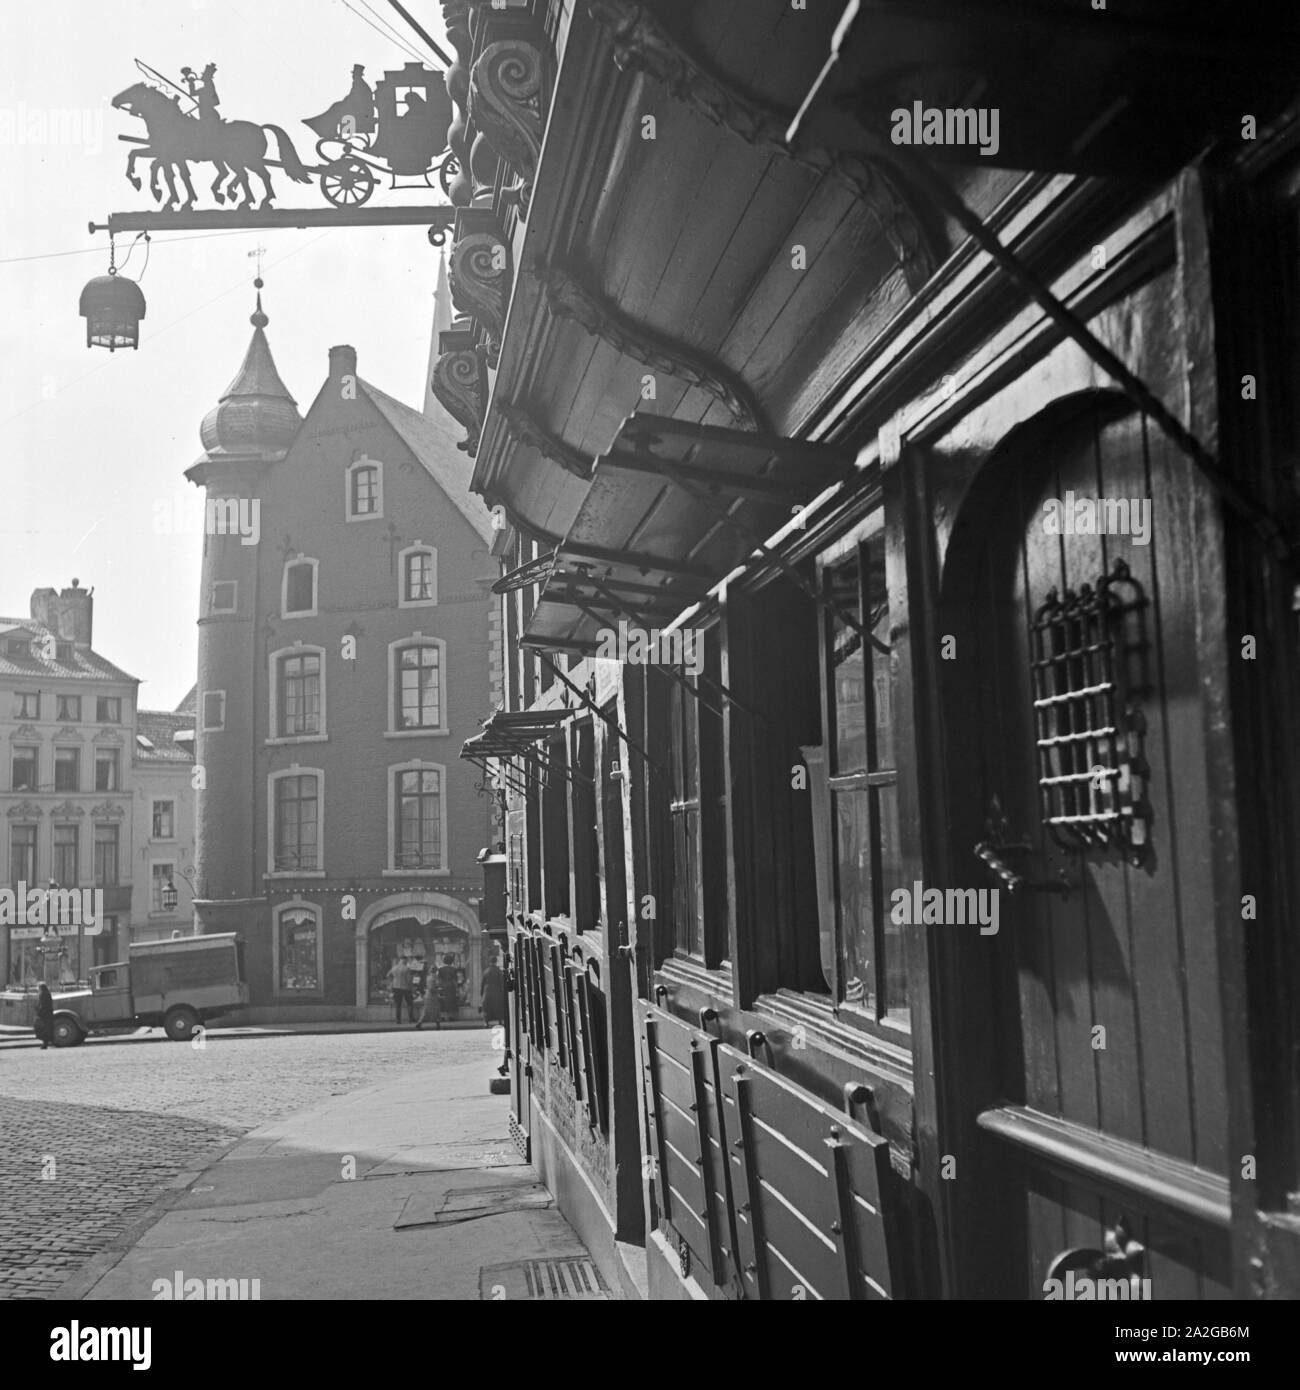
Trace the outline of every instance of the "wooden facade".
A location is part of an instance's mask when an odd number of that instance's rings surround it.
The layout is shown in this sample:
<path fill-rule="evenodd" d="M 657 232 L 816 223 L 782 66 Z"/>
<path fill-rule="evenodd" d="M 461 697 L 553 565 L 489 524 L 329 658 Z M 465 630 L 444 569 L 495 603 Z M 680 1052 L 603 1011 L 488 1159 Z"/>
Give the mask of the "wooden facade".
<path fill-rule="evenodd" d="M 468 746 L 506 792 L 515 1132 L 616 1289 L 663 1298 L 1038 1298 L 1066 1271 L 1122 1281 L 1159 1299 L 1300 1296 L 1300 881 L 1300 670 L 1295 613 L 1300 261 L 1300 108 L 1266 51 L 1286 38 L 1246 4 L 1228 34 L 1205 6 L 1151 2 L 1100 31 L 1088 7 L 1028 7 L 1008 32 L 998 6 L 789 4 L 784 0 L 578 0 L 494 10 L 443 0 L 459 57 L 451 85 L 474 170 L 459 190 L 458 237 L 489 235 L 506 253 L 508 286 L 465 287 L 439 372 L 463 413 L 477 489 L 497 514 L 508 701 Z M 1002 113 L 1003 153 L 890 146 L 888 110 L 908 101 L 961 107 L 973 85 Z M 512 114 L 493 75 L 508 57 L 538 80 Z M 671 635 L 674 660 L 641 660 L 625 641 L 633 630 Z M 1031 123 L 1073 63 L 1097 80 Z M 1037 69 L 1016 45 L 1047 40 L 1051 57 Z"/>

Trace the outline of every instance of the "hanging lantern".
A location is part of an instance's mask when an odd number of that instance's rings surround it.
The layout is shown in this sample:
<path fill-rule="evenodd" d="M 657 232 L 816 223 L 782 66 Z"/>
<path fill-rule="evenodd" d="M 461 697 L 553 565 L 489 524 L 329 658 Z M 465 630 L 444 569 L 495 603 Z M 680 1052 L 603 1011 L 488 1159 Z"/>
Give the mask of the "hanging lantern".
<path fill-rule="evenodd" d="M 119 347 L 138 348 L 139 324 L 146 312 L 145 299 L 137 283 L 119 274 L 111 263 L 109 274 L 93 278 L 83 289 L 80 299 L 80 313 L 86 320 L 87 347 L 102 346 L 114 351 Z"/>

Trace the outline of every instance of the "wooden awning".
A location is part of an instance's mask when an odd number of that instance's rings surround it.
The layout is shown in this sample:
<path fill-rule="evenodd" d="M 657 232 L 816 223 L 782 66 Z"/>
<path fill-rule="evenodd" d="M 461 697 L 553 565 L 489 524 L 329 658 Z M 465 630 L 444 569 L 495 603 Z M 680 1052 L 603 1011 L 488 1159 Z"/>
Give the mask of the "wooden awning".
<path fill-rule="evenodd" d="M 1120 177 L 1160 178 L 1171 175 L 1217 137 L 1242 138 L 1241 118 L 1249 112 L 1261 126 L 1294 95 L 1300 10 L 1268 0 L 1130 0 L 1098 10 L 1046 0 L 911 0 L 847 0 L 826 61 L 789 129 L 791 141 L 866 156 L 882 156 L 892 143 L 895 112 L 906 112 L 898 133 L 916 124 L 916 110 L 997 112 L 997 149 L 987 154 L 971 143 L 919 143 L 918 151 L 931 160 Z"/>
<path fill-rule="evenodd" d="M 588 494 L 567 536 L 554 554 L 540 600 L 521 639 L 524 646 L 592 653 L 602 628 L 617 629 L 620 619 L 644 627 L 666 627 L 682 610 L 701 598 L 804 504 L 853 468 L 854 452 L 842 446 L 806 442 L 635 413 L 625 421 L 610 451 L 597 460 Z"/>

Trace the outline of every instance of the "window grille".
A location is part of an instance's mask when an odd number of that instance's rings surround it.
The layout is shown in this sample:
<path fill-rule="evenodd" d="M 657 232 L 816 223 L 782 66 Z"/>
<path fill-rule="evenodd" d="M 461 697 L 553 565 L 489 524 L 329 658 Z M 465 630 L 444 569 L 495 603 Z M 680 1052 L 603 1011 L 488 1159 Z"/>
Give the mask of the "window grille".
<path fill-rule="evenodd" d="M 1067 587 L 1062 597 L 1054 587 L 1035 613 L 1032 625 L 1032 667 L 1040 817 L 1055 843 L 1072 852 L 1113 847 L 1125 852 L 1136 866 L 1142 862 L 1147 850 L 1149 812 L 1145 796 L 1147 770 L 1142 750 L 1142 716 L 1134 698 L 1137 688 L 1128 680 L 1128 659 L 1144 648 L 1139 632 L 1146 596 L 1121 559 L 1093 586 L 1086 583 L 1077 593 Z"/>

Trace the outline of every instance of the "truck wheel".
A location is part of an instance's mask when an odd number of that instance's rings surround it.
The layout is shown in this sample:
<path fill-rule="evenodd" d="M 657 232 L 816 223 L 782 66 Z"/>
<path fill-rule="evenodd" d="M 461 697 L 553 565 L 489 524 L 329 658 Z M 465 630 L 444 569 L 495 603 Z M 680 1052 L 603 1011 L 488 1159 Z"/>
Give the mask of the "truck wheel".
<path fill-rule="evenodd" d="M 66 1016 L 54 1018 L 51 1041 L 55 1047 L 65 1048 L 75 1046 L 83 1040 L 84 1035 L 76 1020 Z"/>
<path fill-rule="evenodd" d="M 164 1027 L 169 1039 L 176 1041 L 189 1041 L 200 1025 L 201 1020 L 196 1012 L 188 1006 L 179 1006 L 169 1011 L 164 1020 Z"/>

